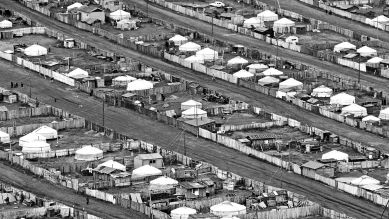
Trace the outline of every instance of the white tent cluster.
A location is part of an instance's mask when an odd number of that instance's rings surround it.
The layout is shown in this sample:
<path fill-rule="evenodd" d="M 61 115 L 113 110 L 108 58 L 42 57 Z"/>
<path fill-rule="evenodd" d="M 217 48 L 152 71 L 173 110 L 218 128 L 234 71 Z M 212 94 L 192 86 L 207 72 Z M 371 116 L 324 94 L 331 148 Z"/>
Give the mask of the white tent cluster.
<path fill-rule="evenodd" d="M 75 154 L 75 159 L 78 160 L 87 161 L 91 161 L 98 160 L 103 158 L 103 152 L 102 150 L 92 146 L 84 146 L 76 151 Z"/>
<path fill-rule="evenodd" d="M 188 42 L 188 39 L 185 37 L 177 34 L 177 35 L 174 36 L 169 39 L 169 41 L 171 41 L 175 44 L 173 45 L 179 46 L 183 44 Z"/>
<path fill-rule="evenodd" d="M 57 130 L 54 129 L 47 126 L 42 126 L 30 133 L 20 138 L 19 139 L 19 144 L 22 148 L 22 152 L 29 153 L 33 153 L 46 152 L 50 151 L 50 146 L 51 145 L 46 142 L 47 139 L 54 139 L 58 137 L 58 135 Z"/>

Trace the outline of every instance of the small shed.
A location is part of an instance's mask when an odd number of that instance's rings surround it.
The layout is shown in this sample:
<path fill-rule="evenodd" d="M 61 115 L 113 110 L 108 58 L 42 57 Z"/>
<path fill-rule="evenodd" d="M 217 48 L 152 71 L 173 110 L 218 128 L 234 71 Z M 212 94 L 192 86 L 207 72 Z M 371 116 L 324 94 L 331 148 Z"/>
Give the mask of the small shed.
<path fill-rule="evenodd" d="M 302 171 L 302 175 L 303 175 L 310 178 L 315 178 L 315 174 L 317 174 L 328 177 L 333 177 L 334 175 L 334 168 L 326 165 L 325 164 L 314 161 L 310 161 L 306 163 L 304 163 L 301 167 Z"/>
<path fill-rule="evenodd" d="M 158 168 L 162 168 L 163 166 L 163 157 L 158 153 L 152 153 L 150 154 L 141 154 L 137 155 L 134 159 L 134 168 L 138 168 L 145 165 L 149 165 Z"/>
<path fill-rule="evenodd" d="M 196 182 L 181 182 L 178 187 L 177 189 L 177 193 L 180 195 L 186 196 L 184 197 L 187 199 L 194 199 L 199 198 L 206 197 L 206 186 Z"/>
<path fill-rule="evenodd" d="M 282 140 L 280 135 L 272 134 L 257 134 L 255 135 L 247 136 L 247 139 L 250 140 L 252 148 L 257 146 L 261 147 L 268 146 L 274 146 L 277 144 L 282 143 Z"/>

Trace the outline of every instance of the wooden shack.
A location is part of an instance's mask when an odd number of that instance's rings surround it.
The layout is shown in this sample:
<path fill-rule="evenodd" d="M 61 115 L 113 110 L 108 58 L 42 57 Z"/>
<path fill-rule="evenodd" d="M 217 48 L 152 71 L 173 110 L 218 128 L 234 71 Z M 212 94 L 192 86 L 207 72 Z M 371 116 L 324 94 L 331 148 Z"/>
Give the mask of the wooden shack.
<path fill-rule="evenodd" d="M 326 165 L 325 164 L 314 161 L 309 161 L 301 166 L 302 171 L 302 175 L 303 175 L 310 178 L 315 178 L 315 174 L 317 174 L 328 177 L 333 177 L 334 175 L 334 168 Z"/>
<path fill-rule="evenodd" d="M 280 135 L 272 134 L 258 134 L 249 136 L 245 137 L 251 142 L 251 147 L 255 148 L 259 148 L 262 150 L 267 150 L 275 148 L 275 147 L 283 142 Z"/>

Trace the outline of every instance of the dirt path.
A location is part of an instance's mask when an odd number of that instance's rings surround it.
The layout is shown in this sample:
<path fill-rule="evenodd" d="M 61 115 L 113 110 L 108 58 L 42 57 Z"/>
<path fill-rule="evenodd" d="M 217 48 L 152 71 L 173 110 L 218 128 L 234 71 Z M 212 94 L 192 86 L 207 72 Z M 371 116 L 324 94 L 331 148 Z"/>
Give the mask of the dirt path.
<path fill-rule="evenodd" d="M 186 135 L 187 154 L 193 158 L 211 163 L 223 169 L 264 182 L 271 185 L 282 187 L 289 190 L 306 196 L 311 200 L 319 203 L 328 208 L 343 212 L 351 216 L 362 219 L 369 218 L 378 218 L 381 207 L 375 205 L 371 203 L 341 192 L 309 179 L 290 173 L 285 172 L 274 166 L 249 157 L 236 151 L 191 135 Z M 161 146 L 168 149 L 183 152 L 183 140 L 182 138 L 177 141 L 171 141 L 182 132 L 177 129 L 155 121 L 144 116 L 122 108 L 110 107 L 106 107 L 105 112 L 105 122 L 106 126 L 131 137 L 144 140 Z M 70 112 L 84 117 L 87 119 L 101 124 L 102 120 L 102 110 L 100 101 L 91 97 L 86 94 L 70 90 L 64 85 L 57 83 L 52 83 L 32 73 L 33 81 L 32 95 L 39 100 L 64 109 Z M 0 76 L 6 80 L 0 80 L 0 86 L 7 86 L 10 81 L 19 81 L 28 77 L 29 71 L 12 65 L 8 62 L 0 61 Z M 273 107 L 292 112 L 297 112 L 293 107 L 283 102 L 272 99 L 264 100 L 253 93 L 246 89 L 240 90 L 240 97 L 253 102 L 259 101 L 263 101 L 273 105 Z M 77 103 L 82 102 L 83 107 L 79 108 Z M 54 97 L 58 99 L 57 102 L 52 102 Z M 27 93 L 28 89 L 26 86 L 23 91 Z M 280 104 L 286 104 L 284 109 Z M 337 127 L 335 122 L 332 126 Z M 316 119 L 320 121 L 320 117 Z M 235 89 L 239 87 L 232 87 Z"/>
<path fill-rule="evenodd" d="M 147 216 L 133 210 L 120 207 L 120 206 L 112 204 L 92 198 L 91 197 L 89 205 L 86 205 L 86 200 L 85 196 L 76 193 L 72 190 L 52 184 L 45 180 L 40 179 L 26 173 L 16 167 L 9 166 L 9 164 L 6 165 L 0 161 L 0 168 L 1 172 L 0 176 L 0 180 L 14 186 L 33 193 L 41 197 L 45 197 L 52 200 L 58 201 L 69 206 L 74 206 L 78 209 L 85 209 L 88 213 L 107 219 L 117 219 L 119 218 L 126 219 L 130 218 L 143 219 L 149 218 Z"/>

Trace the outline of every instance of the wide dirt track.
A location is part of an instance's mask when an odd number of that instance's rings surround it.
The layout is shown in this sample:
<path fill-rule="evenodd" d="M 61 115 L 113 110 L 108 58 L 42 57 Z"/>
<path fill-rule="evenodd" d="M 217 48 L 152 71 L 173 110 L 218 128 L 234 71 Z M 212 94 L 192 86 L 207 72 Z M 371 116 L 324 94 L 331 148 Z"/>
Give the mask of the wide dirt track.
<path fill-rule="evenodd" d="M 45 180 L 38 178 L 32 176 L 19 169 L 13 168 L 13 167 L 0 162 L 0 168 L 1 172 L 0 177 L 0 181 L 4 182 L 19 188 L 33 193 L 36 195 L 60 202 L 71 207 L 73 206 L 80 210 L 85 209 L 89 213 L 105 219 L 127 219 L 131 218 L 138 219 L 144 219 L 148 218 L 147 216 L 131 209 L 123 208 L 117 205 L 110 204 L 106 202 L 95 199 L 90 199 L 89 205 L 86 205 L 86 197 L 80 194 L 76 194 L 73 190 L 68 189 L 61 186 L 54 185 Z"/>
<path fill-rule="evenodd" d="M 186 150 L 188 155 L 196 159 L 211 163 L 223 169 L 275 186 L 281 187 L 306 196 L 311 200 L 316 202 L 328 208 L 343 212 L 356 218 L 379 218 L 382 207 L 376 205 L 367 201 L 357 198 L 301 176 L 283 171 L 276 167 L 245 155 L 236 151 L 195 136 L 186 134 Z M 0 61 L 0 75 L 2 79 L 0 82 L 0 86 L 5 87 L 9 87 L 10 81 L 27 83 L 30 76 L 32 80 L 32 96 L 38 98 L 38 100 L 66 110 L 74 114 L 82 116 L 91 121 L 102 124 L 102 105 L 100 101 L 88 95 L 68 88 L 67 86 L 44 79 L 33 73 L 4 61 Z M 167 149 L 183 152 L 183 138 L 175 139 L 182 131 L 150 119 L 144 116 L 122 108 L 110 107 L 105 107 L 105 125 L 119 132 L 135 138 L 159 145 Z M 44 190 L 51 191 L 46 196 L 54 196 L 56 192 L 45 184 L 41 184 L 40 187 L 31 186 L 24 189 L 41 194 L 45 194 Z M 9 178 L 8 181 L 13 181 L 20 186 L 25 186 L 20 182 L 15 180 L 11 177 L 18 177 L 16 170 L 10 169 L 6 169 L 6 175 L 0 174 L 0 179 Z M 64 202 L 66 197 L 56 194 L 55 198 Z M 19 90 L 25 93 L 29 93 L 29 88 L 25 86 Z M 58 102 L 53 102 L 55 97 Z M 3 173 L 3 168 L 1 165 L 0 168 Z M 59 189 L 58 193 L 63 193 Z"/>
<path fill-rule="evenodd" d="M 188 69 L 165 62 L 159 59 L 150 57 L 129 49 L 122 47 L 107 40 L 58 21 L 24 7 L 18 3 L 10 0 L 0 1 L 0 6 L 8 5 L 7 7 L 25 14 L 44 25 L 60 32 L 64 32 L 74 38 L 79 39 L 91 45 L 129 57 L 139 60 L 149 65 L 174 75 L 180 76 L 188 80 L 196 81 L 203 85 L 215 90 L 236 100 L 240 100 L 263 108 L 269 111 L 289 117 L 310 125 L 313 125 L 321 129 L 331 131 L 335 133 L 380 149 L 389 152 L 388 144 L 389 139 L 385 138 L 381 138 L 376 135 L 349 126 L 307 111 L 292 105 L 285 102 L 252 90 L 236 86 L 225 81 L 217 80 L 217 83 L 213 82 L 210 77 Z M 166 13 L 166 18 L 179 22 L 196 23 L 186 17 L 177 15 L 149 5 L 150 13 L 157 15 L 159 12 Z M 236 35 L 237 40 L 241 38 L 247 41 L 249 46 L 254 47 L 262 42 L 254 39 L 238 35 Z M 370 76 L 373 80 L 385 85 L 384 87 L 389 90 L 386 80 Z M 231 36 L 226 37 L 223 33 L 224 29 L 219 29 L 214 31 L 222 35 L 219 36 L 227 41 Z M 199 23 L 199 28 L 204 29 L 209 24 L 203 23 Z M 330 64 L 332 69 L 339 70 L 341 67 Z M 312 57 L 306 56 L 313 61 L 320 62 Z M 241 45 L 246 41 L 239 41 Z M 177 18 L 169 18 L 170 15 Z M 370 82 L 377 87 L 376 83 Z M 289 56 L 294 58 L 294 55 Z"/>

